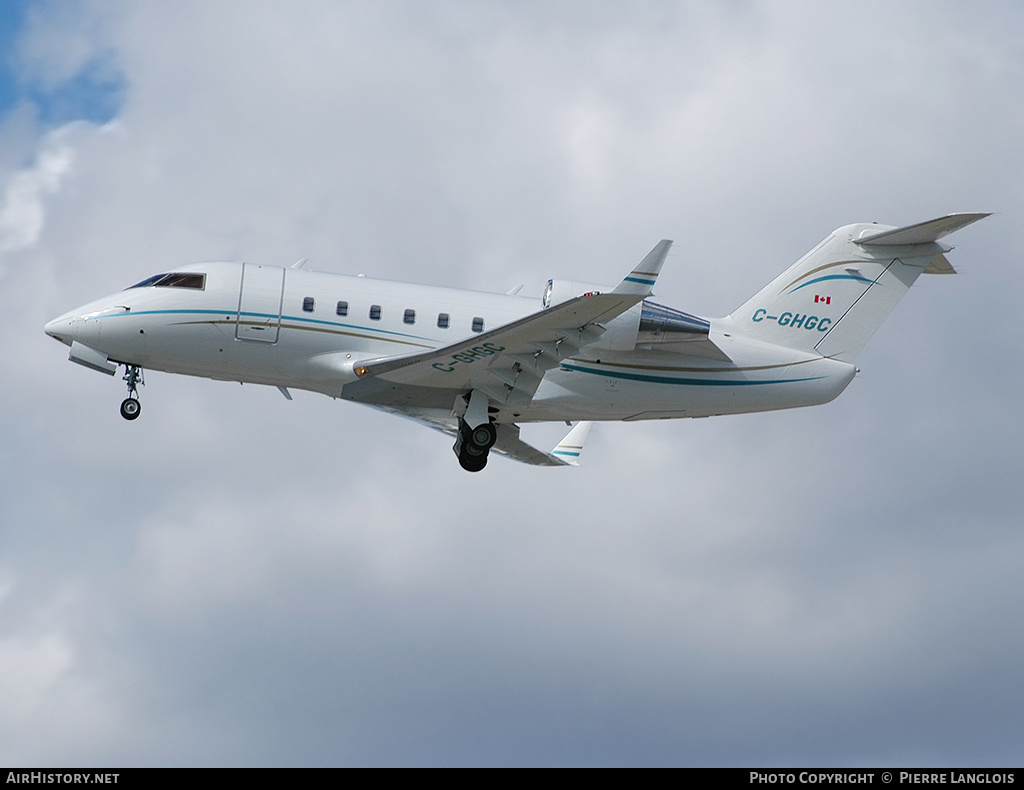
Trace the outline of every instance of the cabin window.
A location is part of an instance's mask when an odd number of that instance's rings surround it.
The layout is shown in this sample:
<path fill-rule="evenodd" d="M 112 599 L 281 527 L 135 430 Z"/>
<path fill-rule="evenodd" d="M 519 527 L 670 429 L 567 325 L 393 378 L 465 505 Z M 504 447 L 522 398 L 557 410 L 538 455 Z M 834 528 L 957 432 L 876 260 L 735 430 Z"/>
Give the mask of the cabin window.
<path fill-rule="evenodd" d="M 484 319 L 481 317 L 474 317 L 472 323 L 472 331 L 478 333 L 483 332 L 484 328 Z"/>
<path fill-rule="evenodd" d="M 403 317 L 403 322 L 406 324 L 414 324 L 416 319 L 416 315 L 415 310 L 411 309 L 405 309 Z"/>
<path fill-rule="evenodd" d="M 336 314 L 339 316 L 347 316 L 348 312 L 348 305 L 347 301 L 338 301 L 336 308 Z"/>
<path fill-rule="evenodd" d="M 370 306 L 369 312 L 369 316 L 370 320 L 379 321 L 381 317 L 382 310 L 380 305 L 375 304 Z"/>
<path fill-rule="evenodd" d="M 445 329 L 449 328 L 450 324 L 450 314 L 441 312 L 438 316 L 437 325 L 440 328 Z"/>
<path fill-rule="evenodd" d="M 303 311 L 308 312 L 313 312 L 315 307 L 315 301 L 313 297 L 305 297 L 303 300 L 302 307 Z"/>

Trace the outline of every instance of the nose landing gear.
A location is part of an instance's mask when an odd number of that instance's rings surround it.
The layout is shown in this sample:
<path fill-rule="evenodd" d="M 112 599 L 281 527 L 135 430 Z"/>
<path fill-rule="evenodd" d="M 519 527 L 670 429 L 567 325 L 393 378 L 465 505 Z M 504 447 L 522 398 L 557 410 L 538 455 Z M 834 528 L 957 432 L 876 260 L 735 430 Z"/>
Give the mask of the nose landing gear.
<path fill-rule="evenodd" d="M 143 372 L 141 367 L 132 365 L 125 364 L 126 369 L 123 378 L 127 385 L 128 391 L 128 397 L 121 402 L 120 411 L 122 417 L 127 420 L 134 420 L 141 414 L 141 405 L 137 396 L 137 387 L 144 384 Z"/>

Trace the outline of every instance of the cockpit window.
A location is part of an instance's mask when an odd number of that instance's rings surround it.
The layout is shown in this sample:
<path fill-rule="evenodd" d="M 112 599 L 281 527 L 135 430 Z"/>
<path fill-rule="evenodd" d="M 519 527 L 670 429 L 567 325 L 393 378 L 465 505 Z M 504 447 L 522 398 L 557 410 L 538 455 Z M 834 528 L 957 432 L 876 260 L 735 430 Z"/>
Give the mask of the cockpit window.
<path fill-rule="evenodd" d="M 130 287 L 129 289 L 148 287 L 169 287 L 205 290 L 205 274 L 197 273 L 165 273 L 152 276 Z"/>

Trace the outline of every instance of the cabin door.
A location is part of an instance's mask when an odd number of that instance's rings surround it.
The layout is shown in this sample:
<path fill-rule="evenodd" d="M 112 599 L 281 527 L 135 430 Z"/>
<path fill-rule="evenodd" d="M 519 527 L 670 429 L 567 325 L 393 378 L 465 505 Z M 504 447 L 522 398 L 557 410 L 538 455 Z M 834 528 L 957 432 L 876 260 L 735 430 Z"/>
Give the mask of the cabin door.
<path fill-rule="evenodd" d="M 285 270 L 284 268 L 245 263 L 242 271 L 238 312 L 236 322 L 236 339 L 269 343 L 277 343 L 281 319 Z"/>

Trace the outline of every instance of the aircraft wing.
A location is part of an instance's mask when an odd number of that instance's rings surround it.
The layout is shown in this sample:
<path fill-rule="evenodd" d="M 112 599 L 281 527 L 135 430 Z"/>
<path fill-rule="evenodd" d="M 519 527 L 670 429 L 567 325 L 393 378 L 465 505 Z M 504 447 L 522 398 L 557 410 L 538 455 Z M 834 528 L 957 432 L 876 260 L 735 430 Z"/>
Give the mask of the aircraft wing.
<path fill-rule="evenodd" d="M 578 466 L 578 459 L 594 422 L 582 421 L 576 424 L 549 454 L 527 443 L 520 438 L 520 426 L 513 423 L 497 424 L 497 440 L 491 451 L 516 461 L 537 466 Z M 457 421 L 455 417 L 421 410 L 405 410 L 389 407 L 374 405 L 374 408 L 414 421 L 450 436 L 455 436 L 457 432 Z"/>
<path fill-rule="evenodd" d="M 622 314 L 648 296 L 670 248 L 671 241 L 661 241 L 611 292 L 585 294 L 494 329 L 434 350 L 403 356 L 364 361 L 353 369 L 359 380 L 345 385 L 346 397 L 385 406 L 420 405 L 435 404 L 445 399 L 452 404 L 455 395 L 481 389 L 494 402 L 516 407 L 529 403 L 546 372 L 587 345 L 599 339 L 606 329 L 602 325 Z M 435 396 L 451 392 L 451 398 Z"/>
<path fill-rule="evenodd" d="M 593 424 L 593 421 L 582 421 L 577 423 L 550 453 L 545 453 L 519 439 L 519 426 L 512 424 L 502 424 L 498 426 L 498 439 L 492 450 L 512 459 L 533 465 L 550 466 L 578 466 L 578 459 L 583 449 L 584 444 Z"/>

